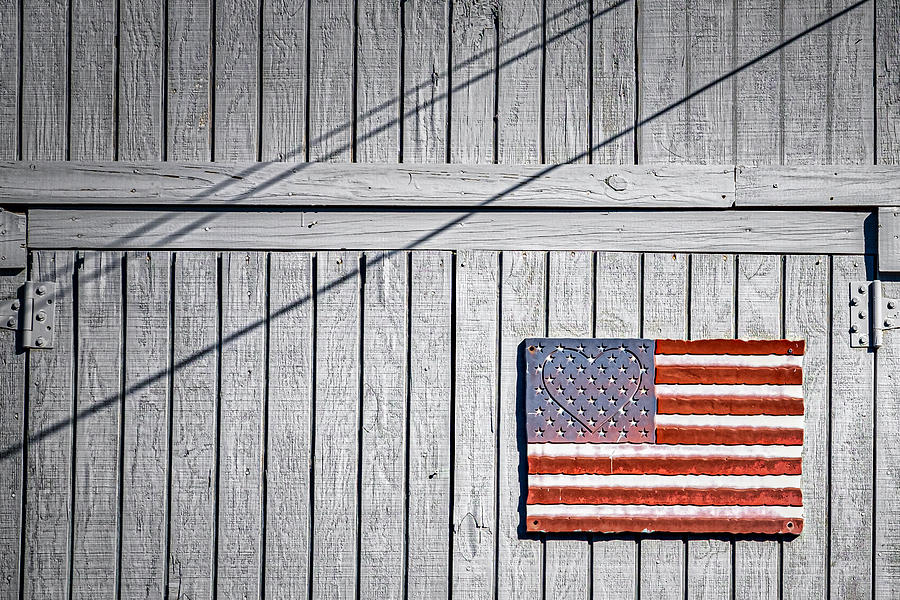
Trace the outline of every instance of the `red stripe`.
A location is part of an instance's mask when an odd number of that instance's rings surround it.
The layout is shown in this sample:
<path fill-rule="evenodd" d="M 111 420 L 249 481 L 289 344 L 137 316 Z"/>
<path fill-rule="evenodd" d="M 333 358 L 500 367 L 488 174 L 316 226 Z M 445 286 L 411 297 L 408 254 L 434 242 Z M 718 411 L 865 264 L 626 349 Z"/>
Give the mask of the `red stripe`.
<path fill-rule="evenodd" d="M 802 384 L 802 369 L 796 366 L 784 367 L 765 367 L 677 366 L 656 366 L 656 383 L 671 384 L 756 384 L 797 385 Z"/>
<path fill-rule="evenodd" d="M 528 472 L 532 474 L 664 474 L 668 475 L 689 474 L 728 475 L 800 475 L 802 467 L 802 458 L 707 457 L 561 457 L 529 456 L 528 461 Z"/>
<path fill-rule="evenodd" d="M 527 530 L 534 532 L 568 532 L 577 531 L 610 533 L 629 532 L 671 532 L 753 534 L 799 534 L 803 528 L 803 520 L 767 519 L 675 518 L 613 518 L 569 517 L 529 517 L 527 521 Z"/>
<path fill-rule="evenodd" d="M 732 428 L 719 426 L 715 427 L 694 427 L 657 425 L 656 435 L 657 443 L 662 444 L 713 444 L 736 445 L 803 445 L 803 429 L 751 427 L 744 427 Z"/>
<path fill-rule="evenodd" d="M 693 341 L 664 339 L 656 341 L 656 354 L 715 354 L 738 355 L 757 355 L 780 354 L 802 355 L 804 351 L 805 341 L 777 340 L 745 340 L 727 339 L 697 340 Z"/>
<path fill-rule="evenodd" d="M 804 404 L 801 398 L 779 397 L 764 398 L 760 397 L 660 395 L 657 399 L 657 414 L 702 414 L 725 415 L 804 415 Z"/>
<path fill-rule="evenodd" d="M 802 491 L 794 488 L 737 489 L 719 488 L 628 488 L 620 487 L 598 488 L 568 487 L 555 487 L 551 488 L 529 488 L 527 504 L 613 504 L 722 506 L 731 505 L 760 506 L 764 505 L 789 506 L 802 506 Z"/>

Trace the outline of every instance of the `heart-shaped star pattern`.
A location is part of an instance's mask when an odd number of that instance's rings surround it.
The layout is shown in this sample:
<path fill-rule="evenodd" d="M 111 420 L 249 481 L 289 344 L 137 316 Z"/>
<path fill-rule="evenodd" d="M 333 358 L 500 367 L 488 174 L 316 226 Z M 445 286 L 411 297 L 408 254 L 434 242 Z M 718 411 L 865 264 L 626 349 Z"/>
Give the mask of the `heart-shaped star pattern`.
<path fill-rule="evenodd" d="M 526 423 L 529 442 L 543 442 L 646 443 L 655 441 L 654 419 L 656 404 L 653 382 L 653 340 L 627 339 L 562 339 L 543 338 L 526 340 Z"/>

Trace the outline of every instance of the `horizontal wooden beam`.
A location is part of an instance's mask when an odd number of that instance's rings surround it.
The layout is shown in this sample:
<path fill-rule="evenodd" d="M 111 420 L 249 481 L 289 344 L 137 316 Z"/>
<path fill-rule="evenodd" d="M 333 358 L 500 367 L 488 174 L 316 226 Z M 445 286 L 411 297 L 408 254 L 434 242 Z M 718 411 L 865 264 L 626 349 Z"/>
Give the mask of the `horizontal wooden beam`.
<path fill-rule="evenodd" d="M 581 249 L 633 251 L 874 254 L 876 222 L 871 212 L 730 210 L 718 211 L 606 211 L 579 209 L 560 211 L 511 209 L 505 210 L 392 209 L 370 210 L 337 209 L 305 210 L 119 210 L 78 208 L 74 209 L 32 209 L 29 213 L 28 242 L 31 249 L 233 249 L 311 250 L 328 249 L 425 249 L 568 250 Z"/>
<path fill-rule="evenodd" d="M 878 219 L 878 265 L 880 271 L 896 273 L 900 272 L 900 207 L 879 208 Z"/>
<path fill-rule="evenodd" d="M 639 165 L 552 165 L 539 166 L 469 165 L 289 163 L 207 164 L 157 163 L 0 162 L 0 205 L 112 204 L 221 207 L 244 206 L 355 206 L 401 207 L 614 208 L 722 208 L 734 205 L 734 166 Z"/>
<path fill-rule="evenodd" d="M 21 269 L 26 267 L 26 216 L 14 213 L 0 209 L 0 269 Z"/>
<path fill-rule="evenodd" d="M 880 165 L 846 166 L 809 165 L 785 167 L 737 167 L 736 176 L 735 205 L 742 207 L 799 207 L 820 208 L 896 206 L 900 201 L 900 167 Z"/>

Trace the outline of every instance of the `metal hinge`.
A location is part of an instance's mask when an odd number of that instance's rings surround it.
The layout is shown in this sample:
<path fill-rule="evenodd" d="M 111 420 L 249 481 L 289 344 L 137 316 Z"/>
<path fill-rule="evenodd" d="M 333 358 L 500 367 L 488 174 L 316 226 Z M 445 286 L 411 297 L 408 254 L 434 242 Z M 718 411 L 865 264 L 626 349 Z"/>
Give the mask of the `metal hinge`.
<path fill-rule="evenodd" d="M 883 297 L 881 280 L 850 282 L 850 331 L 852 347 L 870 347 L 878 348 L 882 346 L 884 331 L 900 328 L 900 300 Z"/>
<path fill-rule="evenodd" d="M 54 339 L 55 305 L 56 284 L 49 282 L 38 282 L 26 281 L 19 291 L 18 298 L 0 301 L 0 327 L 16 331 L 20 334 L 20 344 L 22 348 L 48 349 L 53 347 Z"/>

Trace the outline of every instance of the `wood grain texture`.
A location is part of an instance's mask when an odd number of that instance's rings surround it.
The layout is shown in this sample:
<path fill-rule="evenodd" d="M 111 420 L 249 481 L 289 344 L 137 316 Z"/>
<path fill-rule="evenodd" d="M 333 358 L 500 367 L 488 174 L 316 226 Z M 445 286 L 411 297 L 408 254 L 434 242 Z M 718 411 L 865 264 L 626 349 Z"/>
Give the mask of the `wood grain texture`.
<path fill-rule="evenodd" d="M 643 319 L 641 335 L 648 338 L 663 338 L 686 339 L 689 333 L 689 256 L 684 254 L 664 254 L 654 253 L 644 255 L 643 282 Z M 640 544 L 640 559 L 639 572 L 640 598 L 682 599 L 687 583 L 684 579 L 684 566 L 686 558 L 686 542 L 676 539 L 641 539 Z"/>
<path fill-rule="evenodd" d="M 885 335 L 884 345 L 878 350 L 876 358 L 877 413 L 875 427 L 875 512 L 873 516 L 876 523 L 896 523 L 900 518 L 898 511 L 900 507 L 900 444 L 890 435 L 891 427 L 900 417 L 900 345 L 895 331 Z M 900 537 L 895 527 L 876 526 L 874 552 L 874 598 L 880 600 L 895 597 L 900 593 Z M 883 283 L 883 295 L 888 298 L 900 298 L 900 286 L 895 280 Z"/>
<path fill-rule="evenodd" d="M 590 103 L 588 80 L 590 76 L 590 57 L 588 46 L 591 31 L 590 22 L 590 5 L 582 0 L 573 3 L 567 0 L 547 0 L 544 7 L 546 16 L 544 53 L 545 59 L 544 90 L 544 128 L 545 160 L 550 163 L 575 162 L 587 162 L 590 139 L 589 123 Z"/>
<path fill-rule="evenodd" d="M 497 578 L 497 599 L 541 598 L 543 587 L 543 552 L 540 538 L 523 536 L 522 514 L 527 490 L 527 452 L 524 431 L 524 406 L 520 406 L 524 385 L 521 381 L 523 357 L 522 341 L 526 338 L 544 336 L 545 330 L 546 253 L 541 252 L 510 251 L 502 253 L 501 328 L 500 335 L 499 484 Z"/>
<path fill-rule="evenodd" d="M 23 270 L 27 265 L 26 237 L 27 225 L 26 215 L 7 211 L 0 209 L 0 269 Z M 10 294 L 7 298 L 13 298 Z M 11 272 L 9 276 L 15 274 Z"/>
<path fill-rule="evenodd" d="M 315 426 L 313 477 L 314 519 L 312 569 L 312 598 L 346 599 L 355 597 L 357 588 L 358 518 L 358 492 L 357 485 L 360 426 L 360 337 L 361 284 L 359 255 L 354 252 L 323 252 L 317 256 Z"/>
<path fill-rule="evenodd" d="M 258 79 L 260 50 L 259 45 L 260 11 L 259 0 L 215 0 L 215 53 L 213 135 L 213 159 L 219 161 L 256 160 L 258 148 L 258 96 L 260 83 Z"/>
<path fill-rule="evenodd" d="M 877 452 L 874 442 L 875 374 L 875 356 L 866 348 L 852 348 L 846 343 L 850 314 L 848 308 L 849 282 L 873 278 L 874 266 L 871 257 L 856 256 L 835 257 L 832 262 L 832 329 L 830 453 L 830 587 L 833 597 L 870 598 L 873 572 L 873 457 Z"/>
<path fill-rule="evenodd" d="M 174 369 L 173 373 L 169 545 L 169 596 L 177 598 L 213 599 L 213 590 L 215 523 L 217 488 L 218 401 L 219 319 L 220 310 L 218 292 L 220 270 L 217 255 L 211 252 L 177 253 L 174 268 Z"/>
<path fill-rule="evenodd" d="M 136 0 L 120 4 L 119 33 L 120 39 L 118 73 L 119 88 L 118 99 L 118 158 L 129 160 L 162 160 L 165 141 L 162 136 L 165 116 L 162 112 L 166 90 L 163 83 L 164 64 L 163 51 L 163 25 L 165 18 L 163 0 Z"/>
<path fill-rule="evenodd" d="M 411 252 L 412 269 L 410 315 L 409 446 L 408 489 L 407 597 L 413 600 L 449 597 L 450 522 L 451 476 L 451 412 L 453 407 L 451 395 L 452 366 L 446 358 L 451 356 L 453 256 L 448 252 Z"/>
<path fill-rule="evenodd" d="M 408 409 L 408 326 L 409 308 L 408 253 L 394 252 L 374 252 L 365 254 L 366 270 L 364 305 L 362 384 L 363 388 L 361 484 L 360 578 L 359 597 L 395 599 L 403 598 L 405 579 L 405 534 L 406 464 L 407 416 L 414 417 Z"/>
<path fill-rule="evenodd" d="M 219 419 L 217 540 L 216 593 L 218 598 L 245 598 L 258 596 L 262 569 L 260 549 L 262 540 L 262 501 L 265 382 L 267 269 L 266 255 L 254 252 L 230 252 L 222 254 L 221 305 L 221 345 Z"/>
<path fill-rule="evenodd" d="M 595 336 L 600 337 L 639 337 L 641 329 L 640 317 L 641 303 L 641 282 L 642 256 L 636 253 L 598 252 L 596 256 Z M 593 538 L 593 600 L 632 600 L 638 592 L 638 573 L 637 540 L 607 538 L 603 536 Z"/>
<path fill-rule="evenodd" d="M 497 161 L 501 163 L 533 164 L 540 162 L 542 145 L 541 134 L 541 114 L 543 83 L 542 79 L 543 67 L 542 51 L 543 3 L 536 0 L 500 0 L 499 5 L 498 71 L 497 76 Z"/>
<path fill-rule="evenodd" d="M 19 0 L 3 0 L 0 4 L 0 149 L 0 156 L 7 159 L 18 159 L 19 93 L 19 66 L 22 58 L 19 53 Z"/>
<path fill-rule="evenodd" d="M 765 59 L 734 76 L 734 122 L 735 126 L 734 159 L 742 164 L 780 164 L 782 160 L 782 91 L 782 52 Z M 733 32 L 735 39 L 736 53 L 734 57 L 736 66 L 773 48 L 781 41 L 783 30 L 781 0 L 738 0 L 735 4 L 735 18 L 736 28 Z"/>
<path fill-rule="evenodd" d="M 21 584 L 23 597 L 30 600 L 52 597 L 67 597 L 70 567 L 70 529 L 72 525 L 72 482 L 75 403 L 73 382 L 74 372 L 74 353 L 69 350 L 58 352 L 35 352 L 29 359 L 27 441 L 25 480 L 24 545 L 24 578 Z M 54 346 L 60 349 L 72 349 L 74 342 L 74 311 L 75 255 L 70 252 L 36 252 L 33 256 L 32 277 L 38 280 L 58 283 Z"/>
<path fill-rule="evenodd" d="M 492 598 L 495 578 L 496 493 L 498 361 L 499 261 L 498 252 L 466 251 L 457 252 L 456 269 L 455 405 L 453 461 L 454 467 L 452 530 L 452 588 L 454 596 L 476 599 Z"/>
<path fill-rule="evenodd" d="M 68 130 L 67 73 L 67 28 L 68 0 L 52 0 L 48 2 L 28 3 L 22 10 L 23 45 L 21 61 L 22 77 L 21 139 L 23 159 L 64 160 L 69 158 L 67 143 Z"/>
<path fill-rule="evenodd" d="M 787 600 L 801 600 L 823 598 L 826 594 L 827 566 L 823 548 L 827 547 L 827 488 L 829 420 L 829 363 L 830 341 L 828 304 L 829 296 L 830 263 L 828 256 L 787 256 L 785 272 L 785 327 L 784 336 L 788 339 L 805 339 L 806 345 L 803 360 L 804 398 L 804 440 L 802 490 L 803 494 L 804 522 L 803 535 L 783 545 L 783 595 Z"/>
<path fill-rule="evenodd" d="M 668 0 L 664 2 L 653 2 L 641 5 L 637 16 L 638 38 L 639 121 L 642 122 L 684 97 L 688 90 L 687 70 L 688 48 L 687 14 L 685 0 Z M 638 162 L 690 162 L 690 156 L 686 146 L 689 128 L 687 105 L 681 104 L 637 128 Z"/>
<path fill-rule="evenodd" d="M 448 0 L 409 0 L 404 3 L 404 32 L 403 133 L 402 148 L 405 161 L 427 163 L 444 162 L 447 156 L 447 128 L 450 91 L 449 56 L 449 8 L 452 3 Z"/>
<path fill-rule="evenodd" d="M 879 270 L 887 272 L 900 272 L 900 207 L 896 208 L 880 208 L 878 212 L 878 248 Z"/>
<path fill-rule="evenodd" d="M 120 576 L 122 595 L 126 597 L 165 596 L 166 557 L 168 517 L 169 431 L 171 373 L 169 367 L 172 326 L 170 316 L 172 255 L 165 252 L 148 253 L 132 252 L 125 256 L 125 323 L 124 372 L 122 518 L 122 572 Z"/>
<path fill-rule="evenodd" d="M 364 212 L 346 211 L 284 212 L 189 212 L 32 209 L 29 221 L 29 247 L 42 248 L 187 248 L 320 249 L 343 247 L 366 249 L 566 249 L 586 247 L 602 250 L 637 251 L 644 249 L 707 252 L 764 252 L 769 251 L 855 253 L 873 250 L 875 226 L 864 212 L 801 212 L 737 211 L 715 212 L 614 212 L 568 211 L 555 213 L 551 221 L 543 211 L 471 212 L 443 211 Z M 145 227 L 145 223 L 154 223 L 156 228 Z"/>
<path fill-rule="evenodd" d="M 309 160 L 347 162 L 351 159 L 355 141 L 352 134 L 354 116 L 352 111 L 354 90 L 354 2 L 350 0 L 310 0 L 309 49 L 309 156 Z"/>
<path fill-rule="evenodd" d="M 690 339 L 735 338 L 736 309 L 735 302 L 735 257 L 728 254 L 696 254 L 691 256 L 690 273 Z M 732 576 L 732 544 L 730 540 L 716 539 L 697 539 L 687 541 L 687 598 L 727 598 L 731 592 Z"/>
<path fill-rule="evenodd" d="M 211 104 L 213 91 L 211 87 L 211 0 L 196 2 L 192 0 L 168 0 L 167 76 L 166 155 L 169 160 L 212 160 L 212 123 Z"/>
<path fill-rule="evenodd" d="M 122 355 L 122 255 L 114 252 L 86 252 L 78 258 L 77 363 L 76 400 L 77 417 L 75 442 L 73 515 L 74 526 L 71 593 L 73 598 L 113 597 L 116 592 L 117 580 L 118 531 L 121 516 L 119 509 L 120 492 L 119 481 L 121 457 L 119 451 L 122 411 L 121 383 Z"/>
<path fill-rule="evenodd" d="M 777 339 L 783 337 L 783 257 L 775 255 L 742 255 L 738 257 L 737 280 L 737 337 L 744 339 Z M 736 540 L 734 550 L 734 592 L 736 600 L 778 598 L 780 593 L 780 541 L 770 540 L 758 541 Z"/>
<path fill-rule="evenodd" d="M 0 598 L 18 598 L 21 583 L 20 578 L 20 542 L 24 531 L 22 498 L 25 467 L 23 447 L 26 417 L 25 374 L 25 354 L 17 350 L 16 333 L 7 329 L 0 333 L 0 397 L 4 398 L 5 409 L 0 414 L 0 448 L 4 453 L 0 470 Z M 17 297 L 18 291 L 26 279 L 24 270 L 18 273 L 5 273 L 0 276 L 0 298 L 9 299 Z"/>
<path fill-rule="evenodd" d="M 356 133 L 357 137 L 356 158 L 362 162 L 396 162 L 400 155 L 400 129 L 401 91 L 400 87 L 401 3 L 387 0 L 357 0 L 357 36 Z"/>
<path fill-rule="evenodd" d="M 555 337 L 591 337 L 594 328 L 593 317 L 594 292 L 593 253 L 581 251 L 551 252 L 549 256 L 547 323 L 547 335 Z M 587 598 L 589 589 L 590 559 L 590 543 L 584 540 L 547 539 L 545 543 L 545 597 L 550 599 Z"/>
<path fill-rule="evenodd" d="M 306 160 L 307 133 L 306 128 L 307 71 L 306 64 L 308 11 L 309 7 L 307 0 L 270 0 L 262 3 L 262 55 L 261 106 L 262 116 L 260 139 L 262 160 L 271 160 L 296 162 Z"/>
<path fill-rule="evenodd" d="M 268 440 L 266 464 L 266 537 L 264 573 L 266 597 L 281 599 L 306 598 L 308 592 L 311 513 L 311 470 L 313 390 L 313 256 L 308 253 L 271 253 L 270 258 L 270 292 L 268 360 Z"/>
<path fill-rule="evenodd" d="M 878 127 L 874 132 L 876 144 L 875 153 L 876 162 L 880 164 L 898 164 L 900 154 L 900 87 L 896 82 L 896 74 L 900 69 L 900 41 L 893 33 L 896 29 L 896 23 L 900 22 L 900 4 L 893 2 L 877 2 L 875 7 L 876 13 L 875 32 L 876 36 L 874 64 L 875 72 L 875 121 Z"/>
<path fill-rule="evenodd" d="M 594 8 L 591 17 L 592 47 L 592 96 L 590 100 L 591 120 L 591 155 L 593 163 L 610 164 L 633 164 L 636 133 L 634 128 L 636 97 L 635 48 L 635 4 L 626 0 L 595 0 L 589 4 Z"/>
<path fill-rule="evenodd" d="M 0 162 L 0 177 L 5 182 L 0 191 L 0 203 L 118 203 L 126 199 L 131 204 L 250 205 L 357 205 L 402 206 L 583 207 L 731 207 L 734 203 L 734 166 L 593 166 L 575 165 L 552 167 L 505 165 L 466 165 L 308 164 L 252 163 L 225 164 L 5 162 Z M 884 172 L 882 183 L 898 174 L 897 168 Z M 807 186 L 823 184 L 810 177 Z"/>
<path fill-rule="evenodd" d="M 449 162 L 460 163 L 491 163 L 494 159 L 493 143 L 494 131 L 494 97 L 496 81 L 495 58 L 497 39 L 496 27 L 498 0 L 451 0 L 451 89 L 449 127 Z"/>
<path fill-rule="evenodd" d="M 900 188 L 894 166 L 846 166 L 804 165 L 800 166 L 753 167 L 739 166 L 736 173 L 736 206 L 801 206 L 820 207 L 865 205 L 874 206 L 895 206 Z"/>

